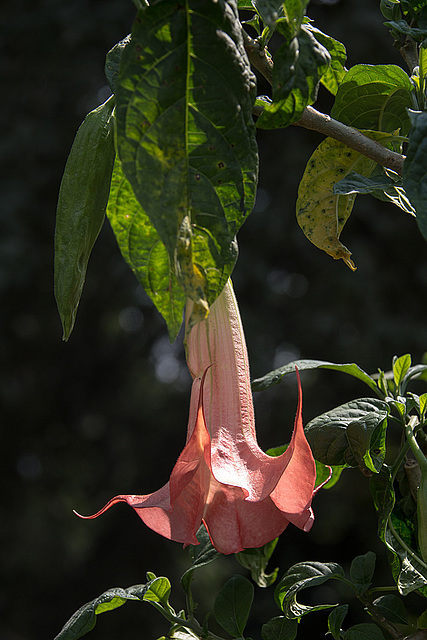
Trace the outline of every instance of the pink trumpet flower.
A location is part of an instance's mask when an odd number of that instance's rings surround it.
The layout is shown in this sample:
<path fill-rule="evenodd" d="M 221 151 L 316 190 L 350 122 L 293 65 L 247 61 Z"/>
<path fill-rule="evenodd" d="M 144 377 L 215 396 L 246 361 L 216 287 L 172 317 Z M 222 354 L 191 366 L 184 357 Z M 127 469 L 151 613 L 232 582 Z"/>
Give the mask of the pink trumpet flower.
<path fill-rule="evenodd" d="M 173 469 L 168 483 L 159 490 L 147 495 L 119 495 L 113 498 L 97 513 L 87 518 L 95 518 L 120 501 L 131 505 L 146 525 L 166 538 L 188 545 L 198 544 L 196 533 L 202 522 L 205 526 L 214 546 L 221 553 L 228 554 L 262 546 L 281 534 L 290 522 L 305 531 L 310 531 L 314 518 L 311 507 L 316 475 L 315 463 L 303 430 L 301 383 L 297 372 L 299 397 L 293 433 L 288 448 L 281 456 L 272 457 L 263 452 L 257 444 L 247 351 L 239 311 L 230 280 L 211 308 L 207 319 L 195 325 L 187 335 L 187 361 L 193 380 L 186 444 Z M 187 319 L 192 311 L 190 302 L 187 311 Z"/>

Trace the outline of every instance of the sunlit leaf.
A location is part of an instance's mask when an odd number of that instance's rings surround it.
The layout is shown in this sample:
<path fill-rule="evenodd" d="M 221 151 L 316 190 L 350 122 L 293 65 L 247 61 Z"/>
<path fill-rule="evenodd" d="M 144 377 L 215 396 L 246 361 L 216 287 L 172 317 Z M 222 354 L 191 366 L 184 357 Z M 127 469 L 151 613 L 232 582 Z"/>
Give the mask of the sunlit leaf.
<path fill-rule="evenodd" d="M 307 588 L 317 586 L 322 584 L 330 579 L 340 579 L 344 577 L 344 572 L 341 566 L 335 563 L 305 562 L 301 562 L 291 567 L 282 577 L 275 590 L 275 600 L 280 609 L 290 618 L 298 618 L 312 611 L 320 610 L 330 608 L 336 606 L 335 604 L 322 604 L 311 606 L 302 604 L 297 601 L 297 595 L 303 590 Z"/>
<path fill-rule="evenodd" d="M 319 43 L 311 32 L 303 26 L 298 34 L 290 42 L 286 42 L 279 48 L 274 57 L 273 84 L 273 102 L 265 105 L 264 109 L 257 121 L 257 127 L 268 129 L 287 126 L 298 120 L 306 106 L 311 104 L 316 100 L 319 81 L 330 65 L 330 55 L 323 45 Z"/>
<path fill-rule="evenodd" d="M 262 377 L 252 381 L 252 391 L 261 391 L 279 383 L 287 375 L 295 372 L 296 366 L 299 371 L 321 369 L 328 369 L 342 372 L 352 376 L 360 380 L 369 386 L 372 390 L 377 391 L 377 387 L 375 381 L 357 365 L 353 363 L 337 364 L 331 362 L 320 360 L 301 359 L 292 362 L 285 365 L 266 374 Z"/>
<path fill-rule="evenodd" d="M 164 318 L 167 324 L 171 341 L 176 338 L 182 322 L 185 299 L 185 294 L 177 282 L 167 251 L 157 231 L 137 200 L 130 184 L 124 175 L 121 166 L 120 160 L 116 157 L 111 183 L 111 187 L 107 210 L 107 215 L 116 237 L 121 253 L 148 295 Z"/>
<path fill-rule="evenodd" d="M 329 67 L 325 70 L 320 79 L 321 84 L 327 88 L 334 96 L 337 92 L 339 86 L 343 80 L 346 73 L 345 65 L 347 56 L 345 46 L 341 43 L 330 36 L 325 34 L 321 31 L 309 23 L 305 28 L 311 31 L 316 39 L 329 53 L 331 60 Z"/>
<path fill-rule="evenodd" d="M 312 449 L 314 457 L 325 464 L 338 465 L 348 464 L 352 466 L 358 465 L 363 466 L 368 454 L 372 457 L 383 454 L 381 450 L 376 454 L 371 452 L 371 448 L 377 451 L 378 443 L 378 438 L 375 433 L 377 428 L 382 425 L 389 412 L 388 404 L 375 398 L 361 398 L 342 405 L 311 420 L 305 427 L 306 435 Z"/>
<path fill-rule="evenodd" d="M 296 213 L 298 223 L 306 236 L 314 245 L 323 250 L 335 259 L 341 259 L 354 271 L 356 267 L 351 259 L 351 252 L 340 241 L 340 236 L 344 226 L 350 215 L 354 204 L 355 194 L 344 195 L 334 194 L 334 185 L 353 171 L 365 176 L 369 176 L 375 168 L 375 162 L 333 138 L 326 138 L 315 150 L 308 162 L 302 179 L 299 186 Z M 370 131 L 364 131 L 365 135 L 382 143 L 391 137 L 387 134 Z"/>
<path fill-rule="evenodd" d="M 236 3 L 232 0 L 205 3 L 201 0 L 185 0 L 180 6 L 173 0 L 163 0 L 139 12 L 133 26 L 131 42 L 123 51 L 117 85 L 117 143 L 123 171 L 130 183 L 137 199 L 157 230 L 166 248 L 177 279 L 187 296 L 193 298 L 201 319 L 222 289 L 234 266 L 237 256 L 236 233 L 253 207 L 257 176 L 257 149 L 251 111 L 255 96 L 255 81 L 244 49 Z"/>
<path fill-rule="evenodd" d="M 343 123 L 358 129 L 374 130 L 392 133 L 398 130 L 405 136 L 411 124 L 406 110 L 412 106 L 411 93 L 413 87 L 407 74 L 399 67 L 395 65 L 355 65 L 348 71 L 338 89 L 335 102 L 331 111 L 331 116 Z"/>
<path fill-rule="evenodd" d="M 395 359 L 393 363 L 393 373 L 394 381 L 397 387 L 400 386 L 402 381 L 408 372 L 410 368 L 411 364 L 411 357 L 409 353 Z"/>

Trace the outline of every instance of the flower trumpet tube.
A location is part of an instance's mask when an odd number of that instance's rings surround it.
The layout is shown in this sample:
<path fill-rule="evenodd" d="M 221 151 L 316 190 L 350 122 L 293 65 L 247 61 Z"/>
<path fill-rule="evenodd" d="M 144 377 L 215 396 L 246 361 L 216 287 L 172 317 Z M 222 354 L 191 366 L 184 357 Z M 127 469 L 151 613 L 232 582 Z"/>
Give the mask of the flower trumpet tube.
<path fill-rule="evenodd" d="M 315 463 L 303 430 L 301 385 L 298 372 L 298 406 L 290 444 L 281 456 L 272 457 L 263 452 L 257 444 L 247 351 L 238 307 L 230 279 L 211 308 L 208 317 L 187 331 L 186 348 L 188 365 L 193 379 L 186 444 L 173 469 L 168 483 L 156 492 L 146 495 L 119 495 L 112 499 L 97 513 L 87 518 L 95 518 L 120 501 L 131 505 L 146 525 L 163 536 L 186 545 L 198 543 L 196 533 L 200 525 L 204 524 L 216 549 L 223 554 L 235 553 L 247 548 L 260 547 L 280 535 L 290 522 L 305 531 L 310 530 L 314 519 L 311 507 L 316 475 Z M 190 316 L 192 303 L 188 302 L 186 317 Z"/>

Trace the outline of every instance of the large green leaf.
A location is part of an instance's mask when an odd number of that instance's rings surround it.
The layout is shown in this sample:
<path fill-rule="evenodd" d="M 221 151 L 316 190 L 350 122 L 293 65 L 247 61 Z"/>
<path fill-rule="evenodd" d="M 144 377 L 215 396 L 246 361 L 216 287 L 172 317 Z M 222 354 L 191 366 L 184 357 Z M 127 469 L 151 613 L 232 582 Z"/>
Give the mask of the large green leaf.
<path fill-rule="evenodd" d="M 266 103 L 263 111 L 257 121 L 257 127 L 268 129 L 288 126 L 299 119 L 306 106 L 312 104 L 316 99 L 320 79 L 329 67 L 331 59 L 329 52 L 314 36 L 310 30 L 303 26 L 298 34 L 279 48 L 274 57 L 273 82 L 273 100 L 271 104 Z"/>
<path fill-rule="evenodd" d="M 111 183 L 111 187 L 107 210 L 107 215 L 116 237 L 122 255 L 153 302 L 166 321 L 171 341 L 175 339 L 181 326 L 185 301 L 185 294 L 177 282 L 170 261 L 169 255 L 157 231 L 137 200 L 130 184 L 123 173 L 120 160 L 116 157 Z"/>
<path fill-rule="evenodd" d="M 257 176 L 257 149 L 251 111 L 255 96 L 255 80 L 244 50 L 236 2 L 232 0 L 185 0 L 181 3 L 174 0 L 161 0 L 139 12 L 133 27 L 131 42 L 123 51 L 117 85 L 117 131 L 118 151 L 124 172 L 140 204 L 155 226 L 166 248 L 177 279 L 186 294 L 195 301 L 199 316 L 203 317 L 229 277 L 237 257 L 236 233 L 253 207 Z"/>
<path fill-rule="evenodd" d="M 63 327 L 63 339 L 67 341 L 72 331 L 85 279 L 88 262 L 95 242 L 103 225 L 108 198 L 115 154 L 113 136 L 113 117 L 114 99 L 112 96 L 103 104 L 88 114 L 81 125 L 75 137 L 66 165 L 61 183 L 57 206 L 55 234 L 55 296 Z"/>
<path fill-rule="evenodd" d="M 347 614 L 349 608 L 349 604 L 345 604 L 335 607 L 330 613 L 328 617 L 328 629 L 334 640 L 341 640 L 342 636 L 341 634 L 342 628 L 342 624 Z"/>
<path fill-rule="evenodd" d="M 379 627 L 374 624 L 370 623 L 359 623 L 351 627 L 345 632 L 343 636 L 344 640 L 384 640 L 384 636 L 382 632 Z"/>
<path fill-rule="evenodd" d="M 297 367 L 299 371 L 321 369 L 328 369 L 342 372 L 352 376 L 360 380 L 369 386 L 373 391 L 378 392 L 377 386 L 373 378 L 366 373 L 354 363 L 336 364 L 328 361 L 318 360 L 303 359 L 294 361 L 283 366 L 266 374 L 262 377 L 252 381 L 252 391 L 261 391 L 279 383 L 287 374 L 294 373 Z"/>
<path fill-rule="evenodd" d="M 352 560 L 350 568 L 350 578 L 355 588 L 357 595 L 359 596 L 366 592 L 371 584 L 375 568 L 376 556 L 372 551 L 368 551 L 366 554 L 358 556 Z"/>
<path fill-rule="evenodd" d="M 344 572 L 341 566 L 335 563 L 305 562 L 301 562 L 291 567 L 284 575 L 276 587 L 274 596 L 277 604 L 287 617 L 292 618 L 298 618 L 312 611 L 325 609 L 335 607 L 335 604 L 322 604 L 310 606 L 299 603 L 296 598 L 299 592 L 309 587 L 317 586 L 322 584 L 330 579 L 342 579 L 344 576 Z"/>
<path fill-rule="evenodd" d="M 404 187 L 412 203 L 416 210 L 416 217 L 418 226 L 423 236 L 427 241 L 427 112 L 420 112 L 410 111 L 412 125 L 409 137 L 409 143 L 406 158 L 403 167 L 403 175 L 402 173 Z"/>
<path fill-rule="evenodd" d="M 227 581 L 217 596 L 214 605 L 214 614 L 217 622 L 231 635 L 236 638 L 243 638 L 243 633 L 248 619 L 254 596 L 254 588 L 251 582 L 241 575 L 236 575 Z"/>
<path fill-rule="evenodd" d="M 312 449 L 314 457 L 325 464 L 338 465 L 348 464 L 352 466 L 358 465 L 376 473 L 380 469 L 385 453 L 385 423 L 389 410 L 389 406 L 381 400 L 372 398 L 361 398 L 344 404 L 311 420 L 305 428 L 306 435 Z"/>
<path fill-rule="evenodd" d="M 346 124 L 359 129 L 369 129 L 393 133 L 399 129 L 404 136 L 409 129 L 410 123 L 406 108 L 412 107 L 411 92 L 413 87 L 407 74 L 399 67 L 395 65 L 355 65 L 348 71 L 338 89 L 335 102 L 331 111 L 332 117 Z"/>

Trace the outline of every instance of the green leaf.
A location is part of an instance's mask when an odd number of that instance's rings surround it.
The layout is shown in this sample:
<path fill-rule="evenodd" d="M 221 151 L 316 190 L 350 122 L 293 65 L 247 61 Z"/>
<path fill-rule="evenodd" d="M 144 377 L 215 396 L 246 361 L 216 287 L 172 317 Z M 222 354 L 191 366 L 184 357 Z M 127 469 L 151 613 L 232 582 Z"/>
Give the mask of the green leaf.
<path fill-rule="evenodd" d="M 296 35 L 298 33 L 303 22 L 304 17 L 306 8 L 309 3 L 309 0 L 284 0 L 282 4 L 283 4 L 283 13 L 288 24 L 289 29 L 292 36 Z"/>
<path fill-rule="evenodd" d="M 401 383 L 408 372 L 411 366 L 411 358 L 410 354 L 406 354 L 402 356 L 394 359 L 393 364 L 393 373 L 394 381 L 397 387 L 400 387 Z"/>
<path fill-rule="evenodd" d="M 343 621 L 348 612 L 349 606 L 348 604 L 337 606 L 337 607 L 331 611 L 328 617 L 328 629 L 331 634 L 335 640 L 340 640 L 341 636 L 341 629 Z"/>
<path fill-rule="evenodd" d="M 305 427 L 306 436 L 312 449 L 314 457 L 325 464 L 336 465 L 365 466 L 369 454 L 370 459 L 385 455 L 382 449 L 378 450 L 379 440 L 375 433 L 378 427 L 383 428 L 382 424 L 388 414 L 389 410 L 387 403 L 373 398 L 360 398 L 335 408 L 311 420 Z M 376 470 L 372 462 L 372 468 L 368 466 L 372 471 Z"/>
<path fill-rule="evenodd" d="M 427 405 L 427 393 L 423 393 L 423 394 L 419 396 L 419 404 L 420 416 L 423 418 L 426 411 Z"/>
<path fill-rule="evenodd" d="M 384 464 L 380 473 L 372 476 L 370 483 L 371 491 L 378 514 L 378 535 L 383 542 L 391 552 L 389 557 L 392 573 L 400 594 L 404 596 L 418 589 L 424 591 L 427 586 L 427 566 L 415 553 L 410 546 L 411 541 L 407 533 L 409 524 L 413 527 L 412 519 L 408 524 L 403 518 L 399 518 L 394 511 L 395 497 L 390 469 Z"/>
<path fill-rule="evenodd" d="M 98 597 L 82 606 L 69 620 L 64 626 L 60 633 L 55 638 L 55 640 L 77 640 L 93 629 L 96 623 L 96 616 L 103 612 L 112 610 L 121 606 L 128 600 L 136 600 L 139 598 L 125 589 L 119 588 L 111 588 Z"/>
<path fill-rule="evenodd" d="M 409 137 L 409 142 L 405 159 L 402 173 L 404 188 L 416 210 L 416 217 L 418 226 L 423 236 L 427 241 L 427 129 L 427 112 L 421 112 L 409 111 L 412 125 Z"/>
<path fill-rule="evenodd" d="M 358 129 L 374 130 L 392 133 L 400 130 L 403 136 L 411 128 L 407 110 L 412 106 L 411 93 L 413 87 L 407 74 L 399 67 L 395 65 L 355 65 L 348 71 L 338 89 L 335 102 L 331 111 L 331 116 L 343 123 Z"/>
<path fill-rule="evenodd" d="M 137 200 L 130 184 L 124 175 L 121 166 L 120 160 L 116 157 L 111 183 L 111 187 L 107 210 L 107 215 L 117 240 L 119 247 L 124 258 L 166 322 L 167 324 L 171 341 L 175 340 L 180 329 L 185 301 L 185 295 L 178 283 L 171 267 L 168 253 L 157 231 Z"/>
<path fill-rule="evenodd" d="M 169 579 L 165 577 L 154 577 L 145 585 L 139 585 L 136 587 L 130 587 L 127 591 L 132 594 L 137 595 L 137 597 L 144 600 L 144 601 L 160 603 L 165 606 L 168 605 L 168 601 L 171 590 L 171 587 Z"/>
<path fill-rule="evenodd" d="M 265 571 L 270 558 L 278 542 L 278 537 L 270 542 L 258 548 L 245 549 L 244 551 L 235 554 L 237 561 L 244 567 L 250 570 L 252 579 L 259 587 L 267 587 L 272 585 L 276 580 L 278 572 L 278 568 L 274 569 L 274 571 L 268 574 Z"/>
<path fill-rule="evenodd" d="M 330 608 L 336 606 L 335 604 L 325 604 L 310 606 L 300 604 L 296 599 L 299 592 L 307 588 L 320 585 L 330 579 L 342 579 L 344 576 L 344 572 L 341 566 L 335 563 L 305 562 L 301 562 L 291 567 L 284 575 L 277 586 L 274 595 L 276 603 L 288 618 L 298 618 L 310 612 Z"/>
<path fill-rule="evenodd" d="M 407 614 L 405 606 L 401 599 L 397 596 L 393 594 L 388 594 L 380 597 L 373 601 L 373 604 L 386 619 L 393 623 L 408 624 Z"/>
<path fill-rule="evenodd" d="M 345 195 L 334 194 L 334 185 L 352 171 L 368 176 L 373 172 L 376 164 L 372 160 L 332 138 L 326 138 L 320 144 L 309 159 L 302 179 L 299 186 L 296 213 L 298 223 L 306 236 L 314 245 L 323 250 L 335 259 L 341 259 L 354 271 L 356 267 L 350 257 L 352 252 L 340 242 L 340 236 L 345 224 L 351 213 L 354 204 L 355 194 Z M 363 131 L 366 136 L 383 144 L 390 141 L 390 134 L 371 131 Z"/>
<path fill-rule="evenodd" d="M 344 640 L 384 640 L 384 636 L 382 632 L 375 624 L 369 623 L 361 623 L 353 626 L 348 629 L 344 634 Z"/>
<path fill-rule="evenodd" d="M 261 633 L 263 640 L 296 640 L 298 629 L 298 623 L 296 619 L 289 619 L 283 616 L 279 616 L 271 619 L 262 626 Z"/>
<path fill-rule="evenodd" d="M 274 57 L 273 82 L 273 103 L 266 105 L 256 123 L 259 128 L 269 129 L 281 127 L 286 127 L 299 119 L 306 106 L 311 104 L 316 100 L 319 81 L 328 68 L 331 58 L 326 48 L 318 42 L 312 33 L 304 25 L 298 34 L 290 42 L 286 42 L 279 48 Z"/>
<path fill-rule="evenodd" d="M 123 52 L 125 47 L 129 45 L 131 36 L 129 35 L 115 45 L 107 54 L 105 62 L 105 66 L 104 70 L 109 85 L 113 93 L 115 93 L 116 87 L 116 83 L 118 75 L 121 58 Z"/>
<path fill-rule="evenodd" d="M 403 181 L 401 177 L 390 169 L 377 166 L 369 177 L 361 175 L 352 171 L 344 178 L 334 185 L 333 190 L 334 195 L 366 194 L 370 194 L 383 201 L 391 202 L 405 212 L 415 216 L 416 212 L 409 199 L 403 187 Z"/>
<path fill-rule="evenodd" d="M 395 21 L 388 21 L 384 23 L 384 25 L 390 27 L 394 30 L 404 35 L 409 36 L 417 42 L 422 43 L 427 37 L 427 29 L 421 29 L 414 27 L 410 27 L 405 20 L 399 20 Z"/>
<path fill-rule="evenodd" d="M 381 420 L 377 412 L 365 415 L 348 425 L 346 435 L 353 454 L 360 468 L 371 472 L 378 473 L 384 461 L 386 450 L 386 441 L 387 419 Z"/>
<path fill-rule="evenodd" d="M 375 380 L 366 373 L 357 365 L 353 363 L 337 364 L 328 361 L 318 360 L 303 359 L 294 361 L 268 373 L 263 376 L 252 381 L 252 391 L 261 391 L 279 383 L 287 375 L 291 373 L 295 373 L 296 366 L 299 371 L 321 369 L 329 369 L 345 373 L 354 377 L 360 380 L 369 386 L 373 391 L 377 391 Z"/>
<path fill-rule="evenodd" d="M 57 205 L 55 235 L 55 297 L 63 328 L 63 339 L 68 340 L 72 331 L 85 279 L 88 262 L 92 249 L 102 227 L 108 198 L 115 154 L 113 136 L 113 119 L 114 98 L 110 97 L 106 102 L 88 114 L 78 130 L 71 149 L 62 178 Z"/>
<path fill-rule="evenodd" d="M 345 46 L 341 43 L 330 36 L 325 34 L 321 31 L 310 24 L 305 27 L 313 34 L 316 39 L 329 53 L 331 60 L 330 64 L 326 71 L 321 76 L 320 81 L 323 86 L 335 96 L 339 86 L 343 80 L 346 73 L 345 65 L 347 56 Z"/>
<path fill-rule="evenodd" d="M 190 545 L 189 550 L 192 563 L 190 567 L 185 571 L 181 578 L 181 583 L 184 590 L 188 593 L 194 570 L 210 563 L 221 555 L 213 546 L 211 542 L 205 526 L 203 524 L 199 529 L 196 535 L 200 545 Z"/>
<path fill-rule="evenodd" d="M 260 16 L 266 25 L 273 27 L 280 14 L 282 6 L 282 0 L 254 0 L 253 3 L 257 10 Z"/>
<path fill-rule="evenodd" d="M 236 575 L 227 581 L 217 596 L 214 605 L 214 616 L 219 625 L 233 637 L 238 638 L 242 637 L 248 618 L 252 604 L 254 595 L 254 588 L 251 582 L 247 579 L 240 575 Z"/>
<path fill-rule="evenodd" d="M 417 627 L 421 629 L 427 629 L 427 610 L 425 610 L 417 619 Z"/>
<path fill-rule="evenodd" d="M 177 279 L 186 294 L 194 300 L 199 319 L 206 315 L 209 306 L 221 291 L 233 268 L 237 257 L 236 233 L 253 207 L 257 177 L 257 149 L 251 111 L 255 96 L 255 80 L 244 50 L 236 3 L 232 0 L 206 3 L 201 0 L 186 0 L 181 4 L 173 0 L 163 0 L 139 12 L 133 27 L 131 43 L 123 50 L 117 86 L 117 131 L 118 151 L 124 173 L 131 184 L 136 197 L 157 230 L 166 248 Z"/>
<path fill-rule="evenodd" d="M 375 568 L 376 554 L 369 550 L 366 554 L 358 556 L 352 561 L 350 568 L 350 578 L 355 588 L 357 595 L 360 596 L 364 594 L 371 584 Z"/>

